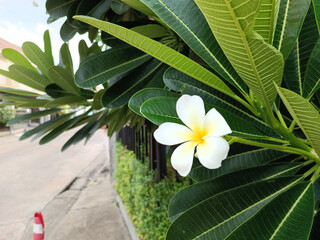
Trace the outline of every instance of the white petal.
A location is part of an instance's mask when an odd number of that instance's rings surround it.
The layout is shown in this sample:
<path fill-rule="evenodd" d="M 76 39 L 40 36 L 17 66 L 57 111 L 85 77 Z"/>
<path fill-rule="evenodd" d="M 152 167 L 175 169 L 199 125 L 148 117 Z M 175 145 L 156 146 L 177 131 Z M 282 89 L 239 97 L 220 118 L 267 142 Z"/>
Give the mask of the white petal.
<path fill-rule="evenodd" d="M 206 132 L 206 136 L 223 136 L 232 132 L 228 124 L 221 114 L 214 108 L 207 113 L 205 117 L 204 122 L 203 128 L 204 128 Z"/>
<path fill-rule="evenodd" d="M 194 143 L 190 141 L 182 144 L 174 150 L 174 151 L 171 157 L 171 163 L 174 169 L 176 169 L 181 176 L 187 176 L 189 173 L 191 169 L 193 161 L 195 145 Z"/>
<path fill-rule="evenodd" d="M 205 115 L 205 110 L 203 100 L 198 96 L 182 95 L 177 102 L 176 107 L 177 113 L 182 122 L 186 124 L 189 128 L 195 132 L 198 132 L 202 127 L 203 122 Z"/>
<path fill-rule="evenodd" d="M 189 128 L 180 124 L 167 122 L 160 125 L 158 129 L 154 132 L 154 136 L 157 141 L 162 144 L 167 145 L 173 145 L 188 141 L 190 140 L 193 133 Z"/>
<path fill-rule="evenodd" d="M 227 141 L 220 137 L 206 137 L 203 143 L 199 144 L 197 147 L 197 152 L 198 158 L 201 164 L 205 167 L 211 169 L 215 169 L 220 167 L 221 165 L 222 160 L 223 160 L 227 157 L 229 149 L 229 145 Z"/>

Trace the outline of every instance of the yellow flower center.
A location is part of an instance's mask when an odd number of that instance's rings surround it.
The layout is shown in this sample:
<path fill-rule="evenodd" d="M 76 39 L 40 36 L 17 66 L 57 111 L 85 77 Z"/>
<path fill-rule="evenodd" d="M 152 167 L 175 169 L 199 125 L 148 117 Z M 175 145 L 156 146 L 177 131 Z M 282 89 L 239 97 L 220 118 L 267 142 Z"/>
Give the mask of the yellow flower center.
<path fill-rule="evenodd" d="M 193 131 L 192 139 L 191 140 L 195 142 L 196 145 L 202 144 L 204 142 L 204 138 L 207 134 L 205 130 L 203 129 L 198 129 L 195 131 Z"/>

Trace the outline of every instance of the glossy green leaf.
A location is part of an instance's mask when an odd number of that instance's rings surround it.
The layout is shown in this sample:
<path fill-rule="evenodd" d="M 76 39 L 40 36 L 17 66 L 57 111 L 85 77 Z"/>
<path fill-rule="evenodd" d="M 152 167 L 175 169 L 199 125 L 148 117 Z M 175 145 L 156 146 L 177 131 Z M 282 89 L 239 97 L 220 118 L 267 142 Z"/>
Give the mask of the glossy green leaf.
<path fill-rule="evenodd" d="M 29 100 L 15 106 L 22 108 L 38 108 L 45 107 L 48 102 L 49 102 L 48 100 L 40 99 L 36 99 L 32 100 Z"/>
<path fill-rule="evenodd" d="M 280 0 L 261 0 L 261 6 L 258 13 L 255 21 L 253 30 L 255 31 L 262 36 L 265 42 L 271 44 L 273 39 L 275 29 L 279 10 L 280 4 Z"/>
<path fill-rule="evenodd" d="M 131 28 L 131 30 L 132 30 L 140 34 L 150 38 L 158 38 L 163 37 L 167 35 L 168 35 L 168 31 L 162 26 L 158 24 L 145 24 L 147 25 L 142 25 Z"/>
<path fill-rule="evenodd" d="M 250 88 L 253 92 L 268 108 L 271 112 L 271 107 L 276 97 L 276 91 L 273 81 L 280 85 L 282 80 L 283 66 L 284 65 L 281 53 L 271 46 L 263 41 L 262 37 L 253 31 L 253 24 L 259 9 L 261 1 L 248 1 L 244 2 L 241 0 L 232 1 L 218 0 L 213 3 L 209 0 L 197 0 L 195 1 L 206 18 L 210 27 L 222 49 L 237 72 Z"/>
<path fill-rule="evenodd" d="M 308 139 L 312 147 L 320 157 L 320 115 L 318 111 L 305 99 L 299 95 L 289 90 L 282 88 L 277 88 L 278 92 L 283 102 L 293 118 L 298 124 Z"/>
<path fill-rule="evenodd" d="M 102 108 L 103 108 L 102 101 L 102 97 L 105 92 L 108 89 L 103 89 L 99 90 L 98 92 L 96 92 L 94 96 L 92 105 L 93 109 L 98 110 Z"/>
<path fill-rule="evenodd" d="M 54 65 L 53 64 L 50 59 L 35 43 L 31 42 L 24 42 L 22 46 L 22 49 L 25 55 L 27 56 L 29 60 L 37 66 L 43 75 L 47 76 L 47 72 L 50 67 Z"/>
<path fill-rule="evenodd" d="M 76 15 L 84 15 L 92 17 L 99 19 L 103 19 L 104 16 L 106 12 L 110 9 L 111 1 L 112 0 L 89 0 L 91 1 L 82 0 L 79 4 L 77 8 L 75 16 Z M 88 25 L 82 22 L 79 23 L 84 27 L 87 27 Z"/>
<path fill-rule="evenodd" d="M 48 13 L 49 13 L 51 18 L 56 19 L 57 19 L 66 15 L 66 12 L 68 8 L 75 0 L 47 0 L 46 3 L 46 9 Z"/>
<path fill-rule="evenodd" d="M 312 1 L 314 8 L 315 16 L 317 24 L 319 35 L 320 33 L 320 2 L 317 0 L 312 0 Z"/>
<path fill-rule="evenodd" d="M 181 54 L 170 48 L 158 42 L 148 38 L 133 31 L 114 24 L 90 18 L 83 16 L 75 16 L 76 19 L 86 22 L 107 32 L 126 42 L 151 55 L 169 65 L 183 72 L 208 85 L 234 98 L 238 98 L 231 90 L 227 85 L 223 83 L 220 79 L 202 66 Z"/>
<path fill-rule="evenodd" d="M 314 215 L 314 220 L 312 228 L 310 235 L 309 240 L 318 240 L 320 237 L 320 214 L 319 210 L 315 216 Z"/>
<path fill-rule="evenodd" d="M 294 177 L 287 177 L 256 182 L 222 192 L 198 204 L 184 213 L 172 223 L 167 233 L 167 240 L 209 239 L 222 240 L 224 239 L 237 228 L 253 216 L 264 206 L 282 192 L 299 182 L 301 180 Z"/>
<path fill-rule="evenodd" d="M 202 181 L 218 177 L 225 174 L 236 171 L 252 167 L 263 165 L 268 163 L 274 161 L 281 159 L 290 154 L 270 149 L 260 148 L 262 149 L 257 149 L 243 152 L 233 155 L 229 156 L 222 162 L 222 166 L 217 169 L 208 169 L 204 167 L 200 164 L 197 166 L 193 167 L 189 175 L 191 177 L 197 181 Z M 231 148 L 235 147 L 233 144 Z"/>
<path fill-rule="evenodd" d="M 305 1 L 297 0 L 281 0 L 279 13 L 278 16 L 276 29 L 273 41 L 273 46 L 277 49 L 283 54 L 283 58 L 286 59 L 290 53 L 294 46 L 299 35 L 303 22 L 308 11 L 311 0 L 303 0 Z"/>
<path fill-rule="evenodd" d="M 320 40 L 318 40 L 315 45 L 313 49 L 308 63 L 305 77 L 305 81 L 303 83 L 303 92 L 302 96 L 305 98 L 310 99 L 314 94 L 320 87 L 320 71 L 319 66 L 320 62 L 319 58 L 320 52 Z"/>
<path fill-rule="evenodd" d="M 80 63 L 85 59 L 88 55 L 87 56 L 88 47 L 85 41 L 84 40 L 80 40 L 78 46 L 78 50 L 80 59 Z"/>
<path fill-rule="evenodd" d="M 82 97 L 78 96 L 63 96 L 65 97 L 60 97 L 52 101 L 51 101 L 44 106 L 48 108 L 63 106 L 64 105 L 80 105 L 86 103 L 86 99 Z"/>
<path fill-rule="evenodd" d="M 54 65 L 54 59 L 52 53 L 52 48 L 50 35 L 49 30 L 46 30 L 44 33 L 43 37 L 44 43 L 44 51 L 50 61 L 51 64 Z"/>
<path fill-rule="evenodd" d="M 141 115 L 140 110 L 141 105 L 147 100 L 150 98 L 162 96 L 173 97 L 177 98 L 180 97 L 176 94 L 172 92 L 170 92 L 166 90 L 155 88 L 146 88 L 148 89 L 143 89 L 134 94 L 129 101 L 128 106 L 129 104 L 130 109 L 136 113 L 137 114 Z"/>
<path fill-rule="evenodd" d="M 287 88 L 301 95 L 302 95 L 303 83 L 305 76 L 307 65 L 312 51 L 319 37 L 316 23 L 315 18 L 313 6 L 311 3 L 309 9 L 301 30 L 299 37 L 295 45 L 287 59 L 285 65 L 284 74 L 284 78 Z"/>
<path fill-rule="evenodd" d="M 136 49 L 126 45 L 118 48 L 114 48 L 89 57 L 82 61 L 76 73 L 75 78 L 76 84 L 81 87 L 91 87 L 96 86 L 100 84 L 105 83 L 112 78 L 118 76 L 135 68 L 142 64 L 152 57 Z"/>
<path fill-rule="evenodd" d="M 74 78 L 67 70 L 60 66 L 54 66 L 50 68 L 48 72 L 49 77 L 59 86 L 63 89 L 72 94 L 76 95 L 80 95 L 80 89 L 75 85 Z"/>
<path fill-rule="evenodd" d="M 73 113 L 69 113 L 57 117 L 45 122 L 30 130 L 22 134 L 19 140 L 24 140 L 36 134 L 40 135 L 44 134 L 48 131 L 52 129 L 57 127 L 69 119 Z"/>
<path fill-rule="evenodd" d="M 68 96 L 72 95 L 72 94 L 63 89 L 59 86 L 56 84 L 52 84 L 48 85 L 45 89 L 45 91 L 50 97 L 54 98 L 58 98 L 66 96 Z"/>
<path fill-rule="evenodd" d="M 182 92 L 183 94 L 196 95 L 200 96 L 208 104 L 215 108 L 219 111 L 230 112 L 247 121 L 259 130 L 265 133 L 269 136 L 278 137 L 277 133 L 265 123 L 258 118 L 253 115 L 244 107 L 232 99 L 214 90 L 208 86 L 194 79 L 187 75 L 172 68 L 169 68 L 163 76 L 166 86 L 174 91 L 178 92 Z"/>
<path fill-rule="evenodd" d="M 145 15 L 155 17 L 156 15 L 151 9 L 139 0 L 120 0 L 125 3 L 131 7 L 145 14 Z"/>
<path fill-rule="evenodd" d="M 246 87 L 243 81 L 237 74 L 229 62 L 213 35 L 203 15 L 193 0 L 185 0 L 181 1 L 171 0 L 141 0 L 151 9 L 172 29 L 188 44 L 193 51 L 205 61 L 219 74 L 226 79 L 240 91 L 245 92 Z M 188 14 L 184 13 L 188 12 Z"/>
<path fill-rule="evenodd" d="M 216 178 L 214 179 L 194 184 L 178 192 L 171 200 L 169 205 L 168 214 L 171 222 L 184 212 L 199 203 L 221 192 L 237 187 L 257 181 L 274 178 L 294 175 L 301 167 L 301 164 L 297 163 L 277 163 L 273 164 L 255 167 L 233 172 Z"/>
<path fill-rule="evenodd" d="M 31 70 L 23 66 L 22 66 L 14 64 L 9 67 L 9 71 L 12 75 L 14 78 L 14 80 L 32 88 L 42 91 L 44 91 L 44 90 L 47 85 L 51 84 L 51 81 L 46 78 L 38 73 Z"/>
<path fill-rule="evenodd" d="M 12 62 L 16 64 L 21 65 L 30 69 L 31 70 L 35 71 L 33 72 L 37 72 L 37 71 L 32 65 L 21 53 L 14 49 L 8 48 L 6 48 L 2 50 L 1 54 L 6 58 Z"/>
<path fill-rule="evenodd" d="M 114 108 L 122 106 L 128 103 L 129 99 L 138 91 L 142 89 L 147 83 L 151 81 L 156 72 L 163 64 L 163 63 L 156 59 L 154 59 L 150 62 L 148 62 L 134 70 L 128 75 L 123 78 L 106 90 L 102 98 L 102 104 L 107 108 Z"/>
<path fill-rule="evenodd" d="M 112 0 L 111 3 L 111 9 L 116 13 L 119 15 L 121 15 L 125 13 L 129 8 L 130 7 L 126 4 L 118 0 Z"/>
<path fill-rule="evenodd" d="M 312 226 L 314 201 L 312 184 L 309 182 L 304 182 L 292 187 L 279 195 L 249 220 L 238 228 L 225 239 L 232 240 L 238 240 L 243 239 L 254 240 L 258 239 L 265 240 L 286 239 L 287 240 L 308 239 L 310 231 Z"/>
<path fill-rule="evenodd" d="M 28 91 L 17 89 L 12 88 L 8 87 L 4 87 L 0 86 L 0 92 L 9 93 L 21 95 L 30 96 L 40 96 L 40 94 Z"/>
<path fill-rule="evenodd" d="M 60 35 L 61 39 L 65 42 L 67 42 L 73 38 L 78 31 L 78 29 L 73 27 L 70 23 L 66 20 L 60 29 Z"/>
<path fill-rule="evenodd" d="M 18 116 L 14 118 L 9 121 L 8 121 L 6 125 L 9 126 L 17 123 L 23 121 L 28 120 L 37 119 L 43 116 L 44 116 L 61 111 L 61 109 L 57 108 L 53 108 L 51 109 L 45 110 L 31 113 Z"/>
<path fill-rule="evenodd" d="M 70 52 L 69 47 L 67 43 L 65 43 L 61 46 L 60 51 L 60 64 L 64 66 L 64 67 L 72 76 L 74 75 L 73 64 L 72 57 Z"/>

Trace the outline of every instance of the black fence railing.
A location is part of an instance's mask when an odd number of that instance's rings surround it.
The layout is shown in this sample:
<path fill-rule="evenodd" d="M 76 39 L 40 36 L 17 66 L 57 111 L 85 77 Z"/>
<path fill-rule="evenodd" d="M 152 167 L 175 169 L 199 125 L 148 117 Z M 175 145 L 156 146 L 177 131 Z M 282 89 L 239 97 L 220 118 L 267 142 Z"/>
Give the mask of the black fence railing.
<path fill-rule="evenodd" d="M 121 141 L 123 145 L 127 147 L 128 150 L 134 151 L 137 158 L 143 162 L 149 161 L 149 168 L 155 170 L 157 173 L 157 182 L 164 178 L 167 174 L 166 161 L 166 146 L 158 143 L 154 138 L 152 132 L 152 127 L 147 125 L 143 125 L 140 129 L 126 127 L 119 131 L 117 138 Z"/>

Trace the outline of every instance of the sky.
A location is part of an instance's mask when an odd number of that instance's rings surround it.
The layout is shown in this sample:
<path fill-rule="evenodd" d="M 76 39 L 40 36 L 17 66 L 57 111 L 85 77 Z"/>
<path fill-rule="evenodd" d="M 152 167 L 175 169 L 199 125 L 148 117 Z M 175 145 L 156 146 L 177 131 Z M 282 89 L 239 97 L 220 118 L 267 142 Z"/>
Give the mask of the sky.
<path fill-rule="evenodd" d="M 49 29 L 50 33 L 55 64 L 58 64 L 59 60 L 59 50 L 63 42 L 61 39 L 59 34 L 60 28 L 65 20 L 65 18 L 60 19 L 51 24 L 47 24 L 47 20 L 49 16 L 46 12 L 45 5 L 46 0 L 0 0 L 0 37 L 8 41 L 21 47 L 24 41 L 31 41 L 37 44 L 43 50 L 43 34 L 45 30 Z M 69 47 L 74 60 L 74 65 L 76 70 L 79 63 L 78 50 L 78 43 L 81 39 L 85 39 L 88 44 L 87 34 L 81 35 L 77 34 L 69 43 Z M 34 7 L 34 3 L 39 6 Z"/>

